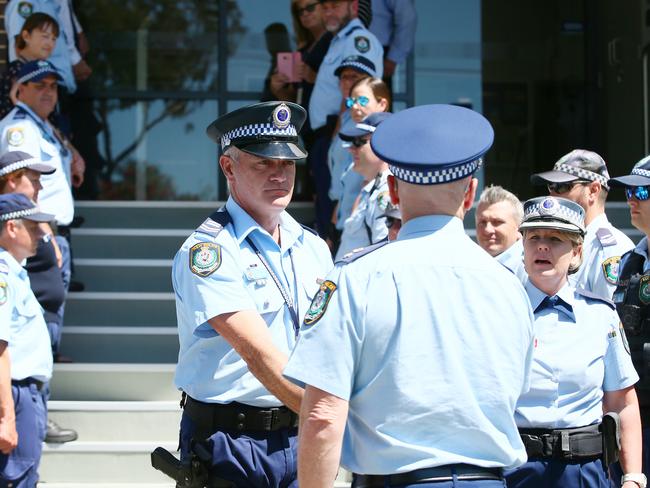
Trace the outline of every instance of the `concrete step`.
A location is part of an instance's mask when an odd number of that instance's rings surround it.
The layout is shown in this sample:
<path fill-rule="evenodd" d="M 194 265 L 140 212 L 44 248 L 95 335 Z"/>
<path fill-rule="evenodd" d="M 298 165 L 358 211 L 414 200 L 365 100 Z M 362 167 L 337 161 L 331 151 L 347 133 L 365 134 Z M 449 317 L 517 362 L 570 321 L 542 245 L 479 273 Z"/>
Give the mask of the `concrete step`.
<path fill-rule="evenodd" d="M 179 345 L 176 327 L 139 327 L 133 326 L 117 327 L 95 326 L 71 326 L 65 325 L 63 329 L 63 337 L 61 343 L 61 354 L 72 358 L 75 362 L 116 363 L 177 363 Z"/>
<path fill-rule="evenodd" d="M 116 228 L 112 229 L 102 228 L 89 228 L 85 226 L 78 229 L 73 229 L 72 241 L 74 249 L 75 262 L 79 258 L 132 259 L 172 259 L 186 238 L 193 232 L 193 228 L 182 229 Z"/>
<path fill-rule="evenodd" d="M 75 258 L 75 279 L 85 284 L 85 292 L 172 292 L 171 275 L 172 259 L 99 259 L 85 258 L 79 259 Z"/>
<path fill-rule="evenodd" d="M 85 326 L 90 324 L 104 326 L 125 326 L 129 325 L 142 326 L 159 326 L 176 325 L 176 318 L 174 293 L 118 292 L 84 292 L 69 293 L 66 304 L 65 325 Z M 87 286 L 94 286 L 91 282 Z"/>
<path fill-rule="evenodd" d="M 80 401 L 180 401 L 180 394 L 173 385 L 173 378 L 176 364 L 125 364 L 78 363 L 64 364 L 59 363 L 54 365 L 54 372 L 51 384 L 51 400 Z"/>
<path fill-rule="evenodd" d="M 177 442 L 180 422 L 182 412 L 178 401 L 133 401 L 129 402 L 119 401 L 49 401 L 48 406 L 48 416 L 62 426 L 74 428 L 79 436 L 77 442 L 153 442 L 170 443 Z"/>

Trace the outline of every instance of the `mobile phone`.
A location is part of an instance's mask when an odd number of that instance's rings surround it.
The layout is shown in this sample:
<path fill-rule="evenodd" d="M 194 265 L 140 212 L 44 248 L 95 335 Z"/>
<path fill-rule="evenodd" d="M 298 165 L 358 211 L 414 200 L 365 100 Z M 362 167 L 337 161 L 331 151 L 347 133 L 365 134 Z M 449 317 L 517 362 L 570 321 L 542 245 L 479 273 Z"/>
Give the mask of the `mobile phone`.
<path fill-rule="evenodd" d="M 301 57 L 300 52 L 279 52 L 277 55 L 277 66 L 278 72 L 284 74 L 288 78 L 289 82 L 300 82 L 300 77 L 298 73 L 298 68 Z"/>

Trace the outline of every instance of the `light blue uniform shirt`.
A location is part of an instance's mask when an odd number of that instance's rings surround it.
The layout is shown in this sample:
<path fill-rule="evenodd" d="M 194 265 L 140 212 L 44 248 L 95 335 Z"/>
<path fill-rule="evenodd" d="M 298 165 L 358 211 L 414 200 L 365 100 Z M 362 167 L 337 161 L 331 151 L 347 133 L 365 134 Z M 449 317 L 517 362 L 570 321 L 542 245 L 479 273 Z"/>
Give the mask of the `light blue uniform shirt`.
<path fill-rule="evenodd" d="M 10 359 L 12 380 L 22 380 L 30 377 L 44 382 L 49 381 L 52 375 L 53 361 L 49 333 L 43 315 L 42 309 L 31 288 L 27 271 L 20 265 L 10 253 L 0 247 L 0 340 L 7 342 Z"/>
<path fill-rule="evenodd" d="M 585 426 L 600 422 L 603 413 L 602 409 L 603 391 L 614 391 L 626 388 L 636 383 L 639 378 L 634 368 L 616 311 L 604 301 L 586 297 L 567 284 L 557 294 L 565 304 L 560 310 L 553 308 L 543 308 L 535 313 L 535 344 L 530 389 L 518 400 L 516 415 L 517 426 L 525 428 L 572 428 Z M 546 295 L 529 281 L 525 287 L 534 311 L 538 307 Z"/>
<path fill-rule="evenodd" d="M 372 0 L 372 19 L 369 30 L 376 35 L 381 45 L 390 48 L 384 56 L 398 64 L 404 62 L 414 46 L 417 23 L 416 9 L 413 0 Z"/>
<path fill-rule="evenodd" d="M 362 175 L 353 170 L 354 163 L 350 163 L 348 167 L 343 172 L 341 177 L 342 193 L 337 210 L 337 219 L 336 228 L 342 232 L 346 221 L 351 215 L 356 201 L 360 194 L 365 182 Z"/>
<path fill-rule="evenodd" d="M 526 292 L 514 276 L 480 248 L 464 232 L 462 221 L 452 216 L 424 216 L 407 221 L 400 230 L 398 239 L 347 264 L 339 263 L 329 275 L 306 316 L 317 321 L 303 324 L 298 342 L 283 374 L 297 384 L 308 384 L 350 402 L 341 462 L 345 468 L 357 473 L 384 474 L 403 472 L 426 467 L 460 463 L 489 467 L 517 467 L 527 458 L 513 418 L 516 400 L 527 387 L 533 341 L 533 318 Z M 328 285 L 337 287 L 326 298 L 321 291 Z"/>
<path fill-rule="evenodd" d="M 63 23 L 61 19 L 61 5 L 60 0 L 10 0 L 6 7 L 5 14 L 5 28 L 8 40 L 8 54 L 10 62 L 17 59 L 15 48 L 15 36 L 19 35 L 26 19 L 32 13 L 41 12 L 49 15 L 57 21 L 60 27 L 60 31 L 53 51 L 48 59 L 55 67 L 63 79 L 63 84 L 70 94 L 76 91 L 76 83 L 72 68 L 72 53 L 76 51 L 74 38 L 67 38 L 71 34 L 61 27 Z M 66 7 L 65 12 L 69 16 L 69 11 Z"/>
<path fill-rule="evenodd" d="M 519 239 L 509 248 L 494 258 L 508 269 L 523 283 L 527 282 L 528 277 L 525 270 L 523 259 L 523 239 Z"/>
<path fill-rule="evenodd" d="M 388 169 L 366 184 L 361 191 L 358 204 L 351 216 L 346 219 L 341 237 L 340 245 L 334 261 L 338 260 L 346 254 L 355 249 L 375 244 L 387 238 L 388 234 L 385 215 L 387 208 L 391 204 L 387 179 L 389 172 Z"/>
<path fill-rule="evenodd" d="M 245 362 L 224 338 L 217 334 L 207 321 L 218 315 L 246 310 L 257 311 L 268 325 L 274 346 L 288 355 L 295 343 L 295 332 L 291 314 L 277 286 L 261 261 L 246 241 L 248 235 L 264 256 L 285 289 L 289 290 L 301 316 L 305 313 L 324 276 L 333 267 L 328 247 L 320 238 L 303 228 L 286 212 L 282 213 L 280 224 L 281 247 L 230 197 L 225 206 L 233 220 L 215 237 L 197 230 L 185 242 L 175 257 L 172 270 L 172 281 L 175 294 L 180 346 L 179 357 L 175 378 L 176 386 L 198 401 L 222 403 L 238 402 L 261 407 L 282 405 L 250 372 Z M 214 243 L 220 247 L 220 266 L 207 277 L 198 276 L 190 268 L 191 247 L 200 242 Z"/>
<path fill-rule="evenodd" d="M 319 69 L 310 101 L 309 108 L 309 118 L 312 129 L 317 129 L 325 125 L 328 115 L 338 114 L 341 106 L 342 98 L 339 86 L 339 79 L 334 73 L 344 59 L 352 55 L 361 55 L 374 63 L 376 75 L 381 78 L 383 71 L 383 48 L 373 33 L 367 30 L 357 18 L 353 19 L 334 36 L 327 53 Z"/>
<path fill-rule="evenodd" d="M 586 228 L 583 246 L 583 260 L 579 272 L 569 276 L 569 281 L 575 288 L 582 288 L 610 300 L 616 288 L 620 258 L 624 253 L 634 248 L 634 244 L 624 233 L 612 226 L 604 213 L 593 220 Z"/>
<path fill-rule="evenodd" d="M 352 156 L 348 148 L 343 146 L 343 142 L 337 132 L 334 136 L 328 150 L 328 166 L 330 171 L 331 179 L 329 194 L 330 199 L 334 201 L 340 201 L 343 189 L 341 178 L 344 171 L 352 164 L 353 160 Z M 340 126 L 342 127 L 351 120 L 350 110 L 348 109 L 340 115 Z"/>

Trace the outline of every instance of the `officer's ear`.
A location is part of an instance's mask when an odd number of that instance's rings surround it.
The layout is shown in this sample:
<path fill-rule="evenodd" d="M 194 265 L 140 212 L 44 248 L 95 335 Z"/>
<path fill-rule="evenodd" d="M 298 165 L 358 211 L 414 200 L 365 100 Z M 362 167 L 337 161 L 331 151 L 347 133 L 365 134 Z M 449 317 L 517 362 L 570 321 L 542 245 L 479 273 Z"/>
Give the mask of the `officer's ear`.
<path fill-rule="evenodd" d="M 463 208 L 465 212 L 469 211 L 471 208 L 475 199 L 478 185 L 478 179 L 473 177 L 472 176 L 465 192 L 463 203 Z"/>
<path fill-rule="evenodd" d="M 230 156 L 223 154 L 220 156 L 219 163 L 221 168 L 224 174 L 229 182 L 233 177 L 233 166 L 235 162 Z"/>
<path fill-rule="evenodd" d="M 399 205 L 398 185 L 397 180 L 393 175 L 388 175 L 387 181 L 388 185 L 389 193 L 391 201 L 394 205 Z"/>

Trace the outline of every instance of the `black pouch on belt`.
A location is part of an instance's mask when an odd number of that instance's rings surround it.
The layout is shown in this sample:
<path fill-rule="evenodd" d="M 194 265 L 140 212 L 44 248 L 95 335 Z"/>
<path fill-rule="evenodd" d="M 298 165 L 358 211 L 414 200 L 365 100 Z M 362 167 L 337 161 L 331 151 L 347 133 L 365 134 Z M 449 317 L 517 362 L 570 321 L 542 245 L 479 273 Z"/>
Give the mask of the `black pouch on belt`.
<path fill-rule="evenodd" d="M 605 467 L 619 460 L 620 442 L 620 418 L 618 414 L 614 412 L 608 412 L 603 416 L 600 428 L 602 434 L 603 450 L 603 462 Z"/>

